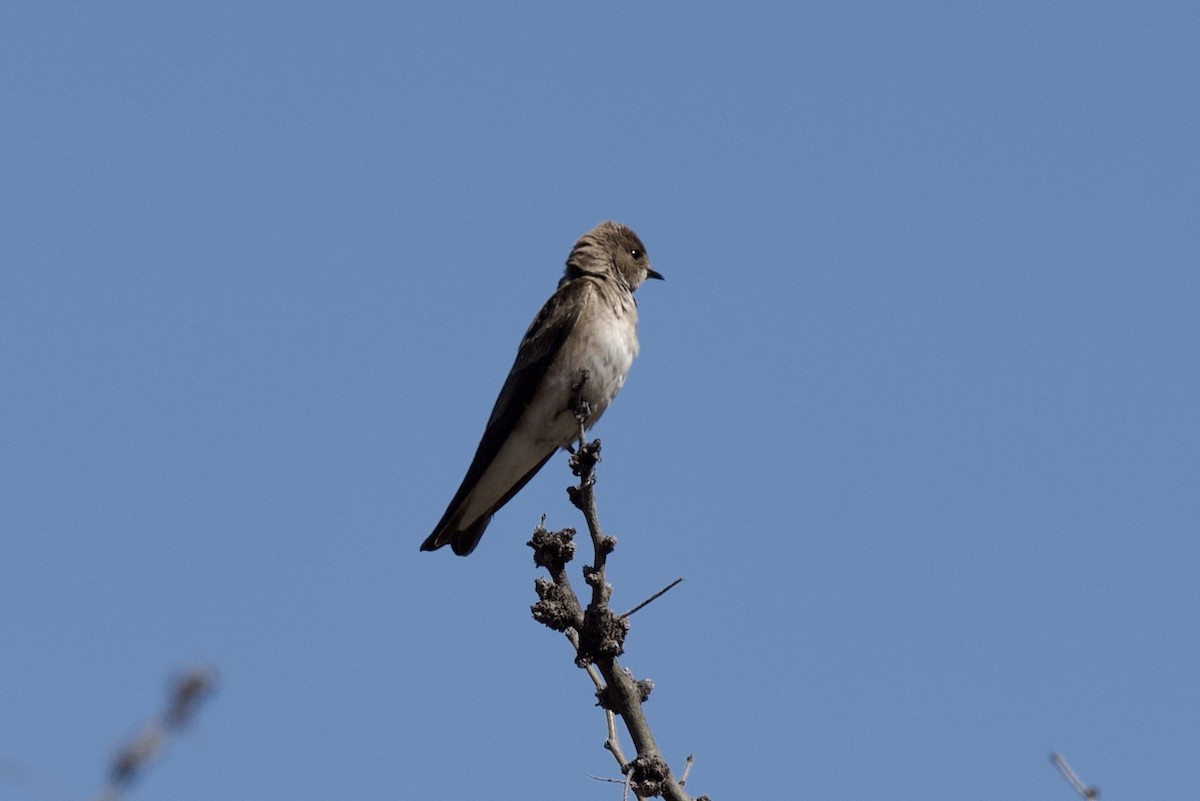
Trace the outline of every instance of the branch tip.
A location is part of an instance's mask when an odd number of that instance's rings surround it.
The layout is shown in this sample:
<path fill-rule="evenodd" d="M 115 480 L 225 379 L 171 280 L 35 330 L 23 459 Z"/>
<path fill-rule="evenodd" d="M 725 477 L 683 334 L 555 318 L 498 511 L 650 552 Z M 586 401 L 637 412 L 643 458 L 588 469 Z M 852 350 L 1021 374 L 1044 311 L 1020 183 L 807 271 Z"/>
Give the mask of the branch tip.
<path fill-rule="evenodd" d="M 683 577 L 679 577 L 668 585 L 634 607 L 620 616 L 623 618 L 627 618 L 660 597 L 683 581 Z"/>

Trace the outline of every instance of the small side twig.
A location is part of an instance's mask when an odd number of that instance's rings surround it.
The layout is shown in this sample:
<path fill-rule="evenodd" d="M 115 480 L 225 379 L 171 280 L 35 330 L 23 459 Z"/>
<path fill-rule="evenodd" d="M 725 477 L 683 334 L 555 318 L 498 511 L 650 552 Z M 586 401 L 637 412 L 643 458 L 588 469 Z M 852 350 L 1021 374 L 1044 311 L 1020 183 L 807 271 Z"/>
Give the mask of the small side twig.
<path fill-rule="evenodd" d="M 1073 788 L 1085 801 L 1092 801 L 1099 798 L 1100 792 L 1099 787 L 1086 785 L 1074 772 L 1061 754 L 1054 752 L 1050 756 L 1050 760 Z"/>
<path fill-rule="evenodd" d="M 684 770 L 679 780 L 680 787 L 685 786 L 694 762 L 694 756 L 690 754 L 686 757 Z"/>
<path fill-rule="evenodd" d="M 651 603 L 682 582 L 683 578 L 679 577 L 651 596 L 620 616 L 622 618 L 629 618 L 633 614 Z"/>
<path fill-rule="evenodd" d="M 592 774 L 585 774 L 591 779 L 600 782 L 618 784 L 622 784 L 622 797 L 623 801 L 628 801 L 630 790 L 629 781 L 628 776 L 620 779 L 596 776 Z"/>
<path fill-rule="evenodd" d="M 619 743 L 619 736 L 616 727 L 616 715 L 610 710 L 605 710 L 608 735 L 605 744 L 605 748 L 611 752 L 616 760 L 623 774 L 628 772 L 628 761 L 625 757 Z"/>

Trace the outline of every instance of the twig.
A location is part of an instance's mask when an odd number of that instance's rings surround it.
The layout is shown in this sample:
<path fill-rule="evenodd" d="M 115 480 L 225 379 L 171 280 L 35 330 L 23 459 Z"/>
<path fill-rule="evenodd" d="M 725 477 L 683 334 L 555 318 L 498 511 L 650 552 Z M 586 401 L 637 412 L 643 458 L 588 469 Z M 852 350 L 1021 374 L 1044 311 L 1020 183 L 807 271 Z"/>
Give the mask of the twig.
<path fill-rule="evenodd" d="M 627 774 L 629 769 L 629 764 L 623 753 L 619 743 L 619 737 L 615 723 L 615 714 L 610 710 L 605 710 L 608 735 L 605 744 L 605 748 L 611 752 L 616 760 L 623 774 Z"/>
<path fill-rule="evenodd" d="M 681 787 L 685 786 L 694 762 L 694 758 L 692 754 L 690 754 L 686 757 L 684 770 L 679 780 L 679 783 Z"/>
<path fill-rule="evenodd" d="M 591 779 L 600 782 L 609 783 L 624 784 L 628 783 L 623 779 L 616 779 L 614 778 L 597 776 L 589 773 L 584 775 Z"/>
<path fill-rule="evenodd" d="M 1051 761 L 1077 793 L 1086 801 L 1091 801 L 1098 798 L 1100 794 L 1099 788 L 1095 786 L 1087 786 L 1074 772 L 1061 754 L 1054 752 L 1049 756 Z"/>
<path fill-rule="evenodd" d="M 592 774 L 585 774 L 591 779 L 600 782 L 619 784 L 621 783 L 623 791 L 622 796 L 623 800 L 628 798 L 630 790 L 628 776 L 620 779 L 596 776 Z"/>
<path fill-rule="evenodd" d="M 683 581 L 683 577 L 679 577 L 668 585 L 620 616 L 622 618 L 628 618 L 633 614 L 660 597 Z"/>

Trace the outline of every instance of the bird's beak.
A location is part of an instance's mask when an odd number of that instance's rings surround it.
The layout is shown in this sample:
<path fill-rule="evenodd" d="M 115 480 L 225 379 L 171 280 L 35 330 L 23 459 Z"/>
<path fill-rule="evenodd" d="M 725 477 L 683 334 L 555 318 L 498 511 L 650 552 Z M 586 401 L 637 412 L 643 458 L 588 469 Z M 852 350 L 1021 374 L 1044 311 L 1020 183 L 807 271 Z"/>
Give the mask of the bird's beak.
<path fill-rule="evenodd" d="M 661 280 L 665 280 L 663 275 L 662 275 L 653 269 L 647 269 L 647 278 Z"/>

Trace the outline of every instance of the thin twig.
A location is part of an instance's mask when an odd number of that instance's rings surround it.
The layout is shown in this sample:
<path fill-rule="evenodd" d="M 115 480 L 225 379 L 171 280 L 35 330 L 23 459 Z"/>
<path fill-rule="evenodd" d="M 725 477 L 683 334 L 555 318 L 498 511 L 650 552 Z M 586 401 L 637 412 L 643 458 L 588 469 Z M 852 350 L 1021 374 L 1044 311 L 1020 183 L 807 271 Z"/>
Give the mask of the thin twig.
<path fill-rule="evenodd" d="M 681 787 L 685 786 L 694 762 L 694 758 L 692 754 L 689 754 L 686 759 L 685 763 L 685 767 L 678 783 Z"/>
<path fill-rule="evenodd" d="M 1091 801 L 1098 798 L 1100 794 L 1099 788 L 1095 786 L 1087 786 L 1074 772 L 1061 754 L 1054 752 L 1049 756 L 1051 761 L 1077 793 L 1086 801 Z"/>
<path fill-rule="evenodd" d="M 623 798 L 627 799 L 631 790 L 631 768 L 622 751 L 619 744 L 619 737 L 616 729 L 614 713 L 610 710 L 605 710 L 608 735 L 604 747 L 612 753 L 624 778 L 620 781 L 623 785 Z M 643 796 L 638 795 L 639 799 Z"/>
<path fill-rule="evenodd" d="M 615 723 L 615 716 L 613 712 L 609 710 L 605 710 L 606 714 L 607 732 L 607 738 L 605 744 L 605 748 L 611 752 L 616 760 L 623 774 L 628 774 L 628 762 L 624 755 L 619 742 L 619 737 Z"/>
<path fill-rule="evenodd" d="M 592 774 L 585 774 L 588 778 L 600 782 L 611 783 L 626 784 L 625 780 L 608 777 L 603 777 Z"/>
<path fill-rule="evenodd" d="M 633 614 L 651 603 L 682 582 L 684 578 L 680 577 L 668 584 L 668 585 L 620 616 L 622 618 L 628 618 Z"/>

